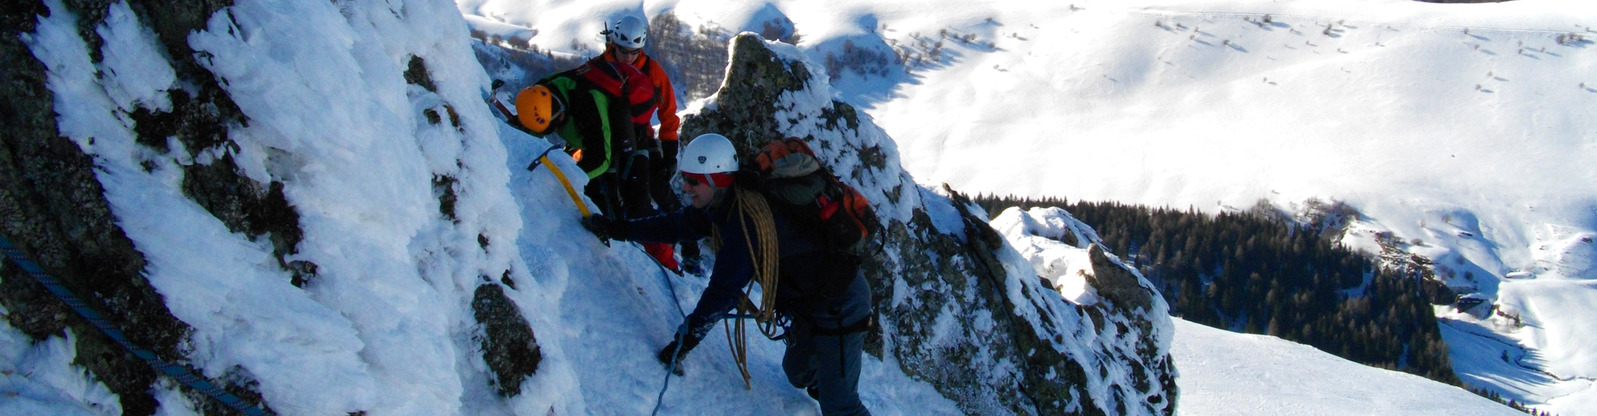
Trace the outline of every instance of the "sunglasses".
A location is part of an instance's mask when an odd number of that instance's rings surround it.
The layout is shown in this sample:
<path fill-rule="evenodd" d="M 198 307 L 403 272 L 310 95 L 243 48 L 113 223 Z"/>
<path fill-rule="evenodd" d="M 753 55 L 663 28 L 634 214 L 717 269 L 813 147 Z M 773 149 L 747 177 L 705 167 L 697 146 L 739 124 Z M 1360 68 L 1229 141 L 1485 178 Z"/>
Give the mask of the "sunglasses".
<path fill-rule="evenodd" d="M 638 54 L 642 52 L 642 48 L 626 48 L 618 45 L 614 48 L 620 53 L 626 55 L 631 55 Z"/>
<path fill-rule="evenodd" d="M 684 182 L 689 186 L 695 187 L 704 184 L 711 183 L 707 175 L 703 174 L 691 173 L 683 172 L 682 175 Z"/>

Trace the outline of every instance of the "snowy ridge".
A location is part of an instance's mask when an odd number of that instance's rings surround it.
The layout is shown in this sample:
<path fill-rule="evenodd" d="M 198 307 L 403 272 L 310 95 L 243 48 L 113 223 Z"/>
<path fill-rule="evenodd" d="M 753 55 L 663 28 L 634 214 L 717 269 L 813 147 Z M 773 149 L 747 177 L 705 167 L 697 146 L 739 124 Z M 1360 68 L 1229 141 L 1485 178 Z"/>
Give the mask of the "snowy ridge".
<path fill-rule="evenodd" d="M 1040 403 L 1052 409 L 1128 413 L 1112 406 L 1175 399 L 1172 388 L 1145 396 L 1127 387 L 1175 370 L 1139 370 L 1139 350 L 1226 367 L 1237 360 L 1190 358 L 1167 331 L 1129 327 L 1158 317 L 1103 312 L 1121 300 L 1064 302 L 1055 295 L 1059 280 L 1085 268 L 1080 251 L 999 241 L 954 194 L 915 184 L 947 182 L 962 192 L 1004 192 L 1218 209 L 1248 206 L 1261 197 L 1287 206 L 1310 196 L 1348 201 L 1365 214 L 1349 227 L 1348 244 L 1376 249 L 1377 233 L 1393 232 L 1401 249 L 1431 257 L 1450 284 L 1474 286 L 1497 304 L 1470 311 L 1439 309 L 1461 378 L 1565 416 L 1597 409 L 1589 306 L 1595 304 L 1592 171 L 1593 63 L 1590 9 L 1574 0 L 1529 0 L 1477 5 L 1438 5 L 1399 0 L 1247 2 L 1081 1 L 1055 5 L 937 1 L 895 4 L 787 0 L 735 5 L 703 1 L 358 1 L 306 4 L 242 0 L 169 38 L 140 7 L 44 1 L 34 30 L 16 37 L 49 72 L 37 74 L 53 97 L 50 136 L 87 155 L 117 224 L 149 265 L 138 270 L 189 330 L 176 350 L 204 375 L 254 392 L 281 414 L 642 414 L 653 410 L 664 372 L 652 357 L 704 280 L 667 278 L 629 244 L 606 248 L 581 231 L 564 190 L 546 169 L 523 169 L 547 144 L 496 124 L 479 99 L 489 80 L 473 59 L 459 11 L 477 28 L 527 37 L 545 49 L 591 53 L 601 22 L 618 15 L 675 12 L 685 22 L 755 32 L 780 19 L 802 38 L 797 48 L 777 51 L 813 72 L 848 42 L 928 57 L 904 74 L 838 77 L 828 88 L 791 93 L 781 126 L 830 143 L 864 141 L 878 147 L 818 149 L 885 208 L 894 238 L 920 243 L 891 245 L 883 269 L 923 272 L 871 275 L 890 326 L 865 362 L 864 400 L 879 414 L 1026 413 L 1017 396 L 1056 393 L 1082 400 Z M 72 362 L 92 335 L 57 329 L 43 338 L 19 326 L 0 329 L 0 414 L 118 414 L 130 400 Z M 751 339 L 754 391 L 744 390 L 725 354 L 726 342 L 712 335 L 665 394 L 661 413 L 811 414 L 814 404 L 782 380 L 779 344 Z M 277 233 L 241 232 L 191 195 L 193 172 L 209 165 L 235 172 L 264 189 L 278 183 L 305 237 L 284 253 Z M 500 286 L 538 339 L 542 362 L 511 399 L 493 393 L 500 381 L 481 355 L 485 329 L 473 318 L 473 288 Z M 223 89 L 222 143 L 143 135 L 152 126 L 138 114 L 183 109 L 182 95 Z M 159 404 L 158 414 L 200 414 L 205 400 L 159 380 L 127 391 Z M 1341 402 L 1308 401 L 1302 414 L 1381 413 Z M 1234 379 L 1290 366 L 1276 363 L 1215 377 Z M 1029 257 L 1027 246 L 1072 256 L 1069 262 Z M 858 129 L 822 129 L 817 114 L 833 123 L 867 119 Z M 1182 385 L 1205 386 L 1196 365 L 1182 368 Z M 914 45 L 917 40 L 946 41 L 937 57 Z M 38 315 L 6 305 L 8 325 Z M 1063 362 L 1032 363 L 1050 348 L 1065 351 Z M 1031 278 L 1051 264 L 1054 289 Z M 1216 407 L 1182 407 L 1184 414 L 1225 414 Z M 1002 270 L 1003 280 L 981 280 L 975 270 Z M 1265 387 L 1328 376 L 1300 374 Z M 552 165 L 574 172 L 570 159 L 555 156 Z M 969 43 L 933 35 L 946 28 Z"/>
<path fill-rule="evenodd" d="M 1442 309 L 1438 315 L 1508 335 L 1518 347 L 1493 350 L 1455 349 L 1451 360 L 1458 366 L 1465 382 L 1559 414 L 1590 414 L 1593 371 L 1591 309 L 1597 298 L 1588 283 L 1597 250 L 1593 205 L 1592 137 L 1597 86 L 1591 10 L 1574 1 L 1532 0 L 1482 4 L 1433 4 L 1410 1 L 1254 1 L 1071 2 L 1054 6 L 920 4 L 918 15 L 883 6 L 868 13 L 888 41 L 901 46 L 942 29 L 977 38 L 970 44 L 943 38 L 942 58 L 913 68 L 904 78 L 846 80 L 890 92 L 856 97 L 898 141 L 908 169 L 925 183 L 945 182 L 964 191 L 1195 208 L 1207 212 L 1248 208 L 1263 199 L 1288 208 L 1311 198 L 1345 202 L 1363 214 L 1349 226 L 1344 243 L 1377 254 L 1381 234 L 1400 242 L 1395 248 L 1432 259 L 1436 275 L 1463 293 L 1476 291 L 1506 312 L 1495 316 L 1491 304 L 1468 314 Z M 1476 371 L 1522 346 L 1545 359 L 1507 374 Z M 1557 374 L 1541 393 L 1518 394 L 1545 371 Z M 811 21 L 794 16 L 801 34 Z"/>
<path fill-rule="evenodd" d="M 1103 244 L 1094 230 L 1077 220 L 1061 208 L 1039 208 L 1031 211 L 1005 210 L 992 220 L 991 224 L 1031 263 L 1041 276 L 1048 280 L 1067 299 L 1079 304 L 1089 304 L 1096 301 L 1096 291 L 1088 285 L 1084 277 L 1091 271 L 1090 259 L 1087 252 L 1088 244 Z"/>

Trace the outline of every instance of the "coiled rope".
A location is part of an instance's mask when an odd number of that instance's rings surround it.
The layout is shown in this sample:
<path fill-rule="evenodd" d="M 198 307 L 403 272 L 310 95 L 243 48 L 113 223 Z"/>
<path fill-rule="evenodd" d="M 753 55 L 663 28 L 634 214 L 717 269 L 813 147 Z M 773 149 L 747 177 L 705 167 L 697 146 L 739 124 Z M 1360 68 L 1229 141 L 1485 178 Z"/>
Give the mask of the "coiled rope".
<path fill-rule="evenodd" d="M 758 192 L 739 192 L 736 200 L 739 218 L 752 260 L 755 265 L 755 277 L 745 289 L 745 295 L 755 282 L 759 282 L 763 290 L 761 302 L 757 308 L 746 296 L 739 301 L 738 313 L 728 318 L 735 322 L 729 327 L 724 327 L 735 362 L 744 380 L 746 389 L 752 390 L 747 364 L 746 330 L 743 318 L 754 318 L 758 324 L 762 334 L 771 339 L 777 339 L 780 324 L 775 315 L 775 307 L 778 278 L 779 254 L 775 228 L 768 202 Z M 675 359 L 668 366 L 665 380 L 659 393 L 652 414 L 658 413 L 672 374 L 675 370 Z M 713 228 L 711 244 L 712 251 L 717 250 L 722 246 L 718 228 Z M 666 284 L 671 288 L 673 304 L 676 298 L 673 286 L 666 275 Z M 754 238 L 758 238 L 760 250 L 756 251 L 754 247 Z M 682 341 L 682 334 L 678 333 L 675 338 L 679 346 Z M 750 227 L 755 230 L 754 236 L 749 234 Z M 679 314 L 685 315 L 678 304 Z"/>
<path fill-rule="evenodd" d="M 739 192 L 736 199 L 740 224 L 754 265 L 754 277 L 745 289 L 745 296 L 738 303 L 739 315 L 753 317 L 762 334 L 774 340 L 779 336 L 775 308 L 779 270 L 779 250 L 774 223 L 768 202 L 763 196 L 756 192 Z M 734 319 L 733 325 L 724 328 L 734 360 L 744 380 L 746 389 L 752 389 L 747 362 L 747 337 L 744 319 Z M 761 301 L 757 307 L 746 295 L 757 281 L 762 289 Z M 759 250 L 755 249 L 755 237 L 759 243 Z M 750 236 L 751 227 L 755 234 Z"/>

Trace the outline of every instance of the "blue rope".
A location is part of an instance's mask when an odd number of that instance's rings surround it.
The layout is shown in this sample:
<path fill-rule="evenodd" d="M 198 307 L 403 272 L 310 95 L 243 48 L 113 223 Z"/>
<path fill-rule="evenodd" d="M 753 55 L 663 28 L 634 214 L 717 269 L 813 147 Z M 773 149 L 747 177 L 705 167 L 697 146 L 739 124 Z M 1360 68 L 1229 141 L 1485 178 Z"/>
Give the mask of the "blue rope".
<path fill-rule="evenodd" d="M 247 415 L 254 416 L 262 416 L 268 413 L 223 390 L 219 386 L 204 378 L 196 375 L 189 368 L 161 360 L 153 352 L 139 347 L 128 341 L 122 332 L 68 289 L 57 279 L 45 273 L 38 264 L 28 259 L 26 255 L 6 238 L 0 235 L 0 250 L 49 291 L 65 303 L 95 327 L 129 352 L 150 364 L 153 368 L 183 384 Z"/>
<path fill-rule="evenodd" d="M 634 242 L 633 245 L 650 257 L 660 270 L 662 279 L 664 280 L 671 295 L 671 301 L 678 311 L 680 316 L 684 318 L 687 317 L 685 313 L 677 299 L 677 294 L 674 289 L 674 285 L 669 278 L 672 272 L 656 259 L 645 250 L 641 244 Z"/>
<path fill-rule="evenodd" d="M 672 352 L 672 359 L 670 360 L 662 387 L 657 395 L 656 404 L 651 414 L 657 416 L 661 405 L 663 402 L 663 396 L 668 388 L 671 377 L 676 370 L 677 356 L 680 352 L 683 336 L 682 332 L 676 332 L 675 339 L 676 350 Z M 671 303 L 675 306 L 678 311 L 680 316 L 685 319 L 686 315 L 680 304 L 673 284 L 670 279 L 670 274 L 668 269 L 657 261 L 655 263 L 661 271 L 661 275 L 666 284 L 671 296 Z M 642 245 L 637 245 L 641 249 Z"/>

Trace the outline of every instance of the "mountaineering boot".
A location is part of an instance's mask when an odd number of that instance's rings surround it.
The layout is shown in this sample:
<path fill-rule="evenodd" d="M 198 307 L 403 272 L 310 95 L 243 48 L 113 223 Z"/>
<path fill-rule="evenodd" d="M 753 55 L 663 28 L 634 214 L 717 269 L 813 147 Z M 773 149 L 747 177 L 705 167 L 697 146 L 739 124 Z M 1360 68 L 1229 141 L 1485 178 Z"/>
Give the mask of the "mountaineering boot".
<path fill-rule="evenodd" d="M 678 376 L 684 376 L 685 372 L 682 361 L 690 350 L 692 350 L 698 344 L 697 340 L 691 337 L 682 337 L 683 342 L 679 343 L 678 341 L 674 340 L 662 349 L 657 355 L 658 360 L 674 374 Z"/>
<path fill-rule="evenodd" d="M 682 361 L 682 357 L 678 355 L 673 361 L 666 361 L 662 360 L 662 364 L 666 366 L 671 373 L 677 376 L 685 376 L 685 370 Z M 661 357 L 665 359 L 669 357 Z"/>
<path fill-rule="evenodd" d="M 699 276 L 705 275 L 705 271 L 702 258 L 700 254 L 700 247 L 696 241 L 690 241 L 681 244 L 680 252 L 682 260 L 681 267 L 683 273 Z"/>
<path fill-rule="evenodd" d="M 643 243 L 644 250 L 661 265 L 678 275 L 682 273 L 679 265 L 674 256 L 674 251 L 671 245 L 660 243 Z"/>

